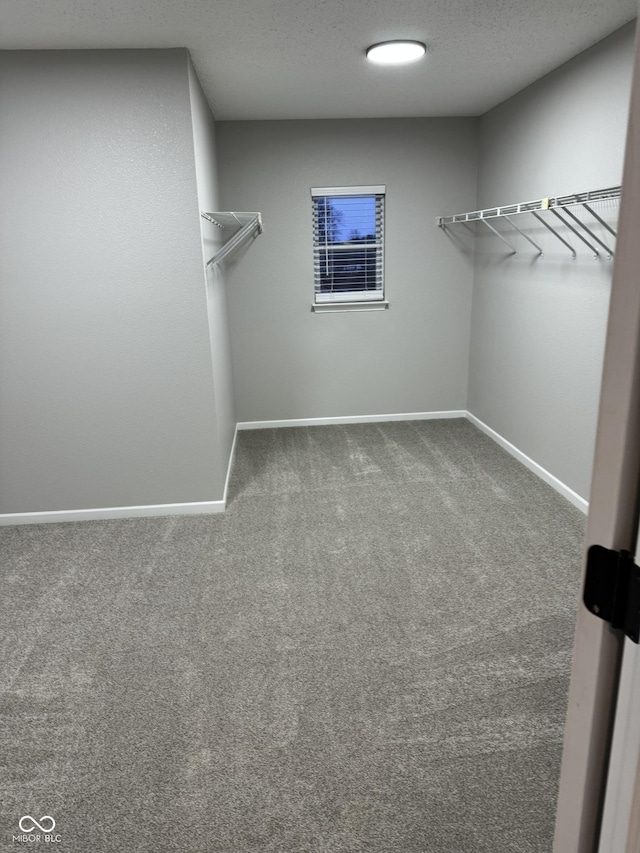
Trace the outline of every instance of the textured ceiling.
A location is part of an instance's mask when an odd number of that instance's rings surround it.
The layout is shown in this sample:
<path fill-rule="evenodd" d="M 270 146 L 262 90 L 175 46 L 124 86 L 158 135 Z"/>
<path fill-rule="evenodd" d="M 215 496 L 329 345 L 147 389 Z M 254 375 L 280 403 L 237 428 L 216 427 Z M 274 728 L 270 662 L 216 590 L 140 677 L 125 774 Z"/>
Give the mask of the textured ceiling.
<path fill-rule="evenodd" d="M 0 49 L 187 47 L 217 119 L 259 119 L 479 115 L 633 19 L 637 12 L 636 0 L 385 0 L 139 0 L 0 0 Z M 428 44 L 428 57 L 417 64 L 391 68 L 377 67 L 365 61 L 364 50 L 370 43 L 401 37 L 423 40 Z"/>

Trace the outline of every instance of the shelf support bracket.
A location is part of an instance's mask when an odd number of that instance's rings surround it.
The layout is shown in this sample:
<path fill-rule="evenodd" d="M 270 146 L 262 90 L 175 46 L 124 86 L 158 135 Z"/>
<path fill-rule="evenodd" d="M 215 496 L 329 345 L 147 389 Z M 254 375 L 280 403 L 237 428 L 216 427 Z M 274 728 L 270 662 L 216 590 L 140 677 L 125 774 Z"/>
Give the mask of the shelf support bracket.
<path fill-rule="evenodd" d="M 605 251 L 610 261 L 614 253 L 612 249 L 608 246 L 577 216 L 569 209 L 565 209 L 564 213 L 573 220 L 588 233 L 593 240 Z"/>
<path fill-rule="evenodd" d="M 532 245 L 536 248 L 541 259 L 544 255 L 542 248 L 524 232 L 505 214 L 504 217 L 507 222 L 524 238 Z"/>
<path fill-rule="evenodd" d="M 511 249 L 512 254 L 517 254 L 517 252 L 505 237 L 499 232 L 488 222 L 484 219 L 480 219 L 491 231 Z"/>
<path fill-rule="evenodd" d="M 587 204 L 583 202 L 583 207 L 607 230 L 615 237 L 617 238 L 617 233 L 615 229 L 608 223 L 594 210 Z"/>
<path fill-rule="evenodd" d="M 561 242 L 569 249 L 574 260 L 576 257 L 576 252 L 574 248 L 550 225 L 538 214 L 534 210 L 529 212 L 546 228 Z"/>
<path fill-rule="evenodd" d="M 564 225 L 594 253 L 594 259 L 598 259 L 599 255 L 598 250 L 569 222 L 555 209 L 552 207 L 551 211 Z"/>

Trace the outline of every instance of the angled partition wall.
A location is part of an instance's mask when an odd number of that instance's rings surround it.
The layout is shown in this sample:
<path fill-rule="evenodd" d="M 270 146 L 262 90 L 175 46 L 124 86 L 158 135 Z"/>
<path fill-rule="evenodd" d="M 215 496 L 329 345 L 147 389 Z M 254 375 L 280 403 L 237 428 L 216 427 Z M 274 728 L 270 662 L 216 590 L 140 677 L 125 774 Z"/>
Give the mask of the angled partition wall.
<path fill-rule="evenodd" d="M 2 51 L 3 110 L 7 120 L 0 142 L 0 180 L 13 207 L 4 227 L 1 335 L 5 351 L 0 368 L 3 402 L 0 443 L 3 477 L 0 499 L 0 525 L 105 518 L 222 512 L 235 423 L 224 279 L 204 276 L 203 237 L 198 209 L 218 209 L 213 119 L 184 49 L 167 50 Z M 153 213 L 154 227 L 149 229 L 140 217 L 143 202 Z M 100 228 L 95 217 L 96 197 L 100 197 Z M 47 288 L 37 271 L 46 269 Z"/>

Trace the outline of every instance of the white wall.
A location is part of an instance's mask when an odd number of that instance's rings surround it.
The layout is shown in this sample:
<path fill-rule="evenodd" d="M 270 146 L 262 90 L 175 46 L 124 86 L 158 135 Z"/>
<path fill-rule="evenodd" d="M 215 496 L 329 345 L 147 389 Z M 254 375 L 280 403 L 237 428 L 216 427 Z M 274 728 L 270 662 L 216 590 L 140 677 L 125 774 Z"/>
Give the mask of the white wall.
<path fill-rule="evenodd" d="M 496 238 L 481 232 L 477 244 L 469 370 L 469 408 L 471 412 L 579 494 L 588 500 L 612 266 L 604 257 L 597 262 L 572 234 L 563 234 L 578 246 L 578 260 L 572 260 L 566 249 L 533 220 L 526 216 L 527 232 L 543 246 L 546 257 L 535 260 L 535 251 L 520 236 L 513 237 L 520 254 L 509 257 L 507 248 Z M 478 207 L 485 207 L 620 184 L 621 180 L 633 56 L 633 27 L 629 25 L 485 115 L 481 120 Z M 615 222 L 615 205 L 599 209 Z M 502 223 L 505 236 L 510 229 Z"/>
<path fill-rule="evenodd" d="M 434 224 L 435 217 L 450 207 L 466 209 L 475 205 L 477 122 L 473 119 L 394 119 L 217 123 L 222 197 L 224 208 L 262 211 L 265 231 L 227 266 L 234 377 L 238 419 L 245 421 L 465 409 L 472 268 L 470 260 Z M 388 311 L 364 313 L 312 314 L 313 284 L 310 188 L 315 186 L 386 184 L 386 292 L 391 305 Z"/>
<path fill-rule="evenodd" d="M 231 361 L 226 285 L 223 273 L 216 264 L 206 269 L 206 263 L 220 246 L 220 229 L 200 216 L 203 254 L 203 272 L 205 279 L 214 385 L 216 417 L 214 441 L 219 462 L 219 470 L 224 471 L 230 463 L 236 423 Z M 194 140 L 195 167 L 196 171 L 198 212 L 219 210 L 215 123 L 210 109 L 192 65 L 189 60 L 189 83 Z"/>
<path fill-rule="evenodd" d="M 215 450 L 216 414 L 197 199 L 187 51 L 106 51 L 5 52 L 0 55 L 0 87 L 3 115 L 0 130 L 0 349 L 0 512 L 17 513 L 220 500 L 225 474 Z"/>

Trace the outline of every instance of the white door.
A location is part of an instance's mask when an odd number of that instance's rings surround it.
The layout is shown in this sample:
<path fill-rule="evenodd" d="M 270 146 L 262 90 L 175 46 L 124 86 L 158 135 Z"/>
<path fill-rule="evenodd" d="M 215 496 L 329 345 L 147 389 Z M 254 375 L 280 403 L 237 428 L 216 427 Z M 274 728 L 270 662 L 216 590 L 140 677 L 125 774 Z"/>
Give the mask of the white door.
<path fill-rule="evenodd" d="M 640 479 L 640 61 L 637 42 L 616 256 L 615 261 L 587 532 L 585 545 L 598 544 L 608 548 L 635 551 L 638 487 Z M 603 809 L 603 801 L 622 649 L 622 637 L 580 604 L 577 620 L 553 853 L 594 853 L 597 848 Z M 629 681 L 633 655 L 629 653 L 622 688 L 627 694 L 633 688 Z M 637 847 L 602 848 L 602 853 L 637 852 Z M 620 718 L 620 737 L 624 738 L 624 720 Z M 640 707 L 636 704 L 635 715 L 640 718 Z M 634 831 L 630 826 L 625 832 L 627 836 Z M 615 807 L 607 801 L 607 810 Z"/>

